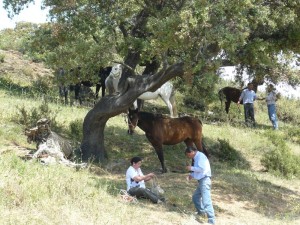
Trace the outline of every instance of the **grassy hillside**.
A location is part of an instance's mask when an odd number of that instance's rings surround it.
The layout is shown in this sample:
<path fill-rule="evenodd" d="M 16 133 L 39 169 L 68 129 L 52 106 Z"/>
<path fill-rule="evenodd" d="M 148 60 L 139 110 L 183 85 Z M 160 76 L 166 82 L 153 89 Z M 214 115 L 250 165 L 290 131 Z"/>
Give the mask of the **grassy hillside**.
<path fill-rule="evenodd" d="M 194 208 L 190 199 L 197 182 L 188 182 L 185 178 L 188 174 L 183 170 L 187 161 L 183 153 L 184 145 L 165 146 L 164 150 L 167 166 L 170 172 L 165 174 L 159 174 L 160 164 L 154 151 L 141 130 L 137 129 L 136 135 L 131 136 L 127 135 L 127 127 L 122 114 L 108 120 L 105 132 L 105 141 L 109 155 L 109 161 L 102 165 L 91 164 L 87 169 L 77 170 L 62 166 L 43 166 L 36 162 L 23 160 L 21 156 L 36 148 L 34 144 L 27 144 L 24 132 L 25 124 L 30 124 L 32 118 L 38 117 L 40 112 L 46 112 L 48 117 L 54 120 L 53 130 L 72 140 L 74 145 L 81 141 L 81 123 L 89 108 L 65 106 L 54 101 L 46 102 L 41 94 L 24 95 L 17 90 L 21 87 L 30 87 L 35 80 L 31 73 L 17 75 L 12 68 L 7 76 L 5 64 L 0 63 L 0 143 L 0 224 L 132 224 L 182 224 L 187 225 L 198 224 L 193 216 Z M 185 108 L 181 103 L 182 96 L 178 95 L 178 107 L 181 113 L 191 113 L 201 118 L 203 122 L 204 139 L 212 155 L 211 164 L 213 172 L 212 197 L 216 213 L 217 224 L 300 224 L 300 179 L 295 176 L 285 176 L 268 172 L 261 162 L 265 153 L 278 149 L 278 145 L 290 149 L 295 157 L 300 156 L 299 135 L 298 123 L 289 123 L 291 113 L 298 110 L 299 102 L 279 100 L 279 111 L 284 121 L 280 121 L 280 130 L 275 132 L 271 128 L 264 103 L 256 102 L 256 110 L 257 128 L 251 129 L 243 126 L 243 116 L 239 112 L 237 107 L 233 104 L 230 120 L 224 113 L 206 114 Z M 154 205 L 147 201 L 140 200 L 137 205 L 125 203 L 120 200 L 119 190 L 125 188 L 124 174 L 129 164 L 129 159 L 136 154 L 144 158 L 143 169 L 145 173 L 154 171 L 158 176 L 160 185 L 165 189 L 167 202 L 163 205 Z M 154 105 L 160 110 L 166 108 L 160 101 L 146 104 L 146 109 L 150 111 Z M 211 109 L 219 109 L 219 102 L 212 104 Z M 21 55 L 14 64 L 19 65 L 23 61 Z M 8 64 L 8 52 L 0 52 L 5 55 L 5 60 Z M 33 64 L 42 70 L 46 70 L 41 65 Z M 9 87 L 6 82 L 9 77 L 11 81 Z M 295 112 L 295 117 L 300 113 Z"/>

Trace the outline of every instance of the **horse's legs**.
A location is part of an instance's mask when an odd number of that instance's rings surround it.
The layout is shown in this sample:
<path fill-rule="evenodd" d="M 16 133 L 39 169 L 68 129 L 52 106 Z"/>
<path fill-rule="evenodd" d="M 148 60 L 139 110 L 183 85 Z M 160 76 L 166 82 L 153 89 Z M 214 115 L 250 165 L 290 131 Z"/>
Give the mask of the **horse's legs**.
<path fill-rule="evenodd" d="M 80 105 L 82 104 L 81 95 L 80 97 L 81 84 L 79 83 L 77 84 L 76 84 L 74 89 L 75 97 L 75 101 L 78 100 Z"/>
<path fill-rule="evenodd" d="M 102 97 L 106 96 L 105 95 L 105 81 L 101 83 L 102 91 Z"/>
<path fill-rule="evenodd" d="M 194 142 L 189 138 L 185 140 L 184 141 L 187 147 L 192 147 L 194 144 Z"/>
<path fill-rule="evenodd" d="M 162 168 L 162 173 L 166 173 L 167 172 L 167 168 L 165 167 L 164 160 L 164 156 L 162 146 L 158 147 L 156 147 L 155 150 L 157 154 L 161 164 Z"/>
<path fill-rule="evenodd" d="M 209 156 L 209 154 L 202 140 L 202 139 L 198 140 L 195 140 L 194 142 L 198 150 L 201 150 L 208 158 Z"/>
<path fill-rule="evenodd" d="M 173 117 L 174 117 L 173 112 L 173 107 L 169 99 L 166 99 L 164 98 L 160 95 L 159 95 L 161 98 L 165 103 L 168 107 L 170 112 L 170 116 Z"/>
<path fill-rule="evenodd" d="M 160 143 L 155 142 L 155 143 L 152 141 L 148 139 L 151 143 L 155 150 L 161 164 L 162 168 L 162 173 L 166 173 L 167 171 L 167 170 L 164 163 L 163 145 Z"/>
<path fill-rule="evenodd" d="M 229 110 L 231 102 L 230 100 L 228 101 L 226 101 L 225 104 L 225 108 L 227 115 L 229 112 Z"/>
<path fill-rule="evenodd" d="M 68 105 L 68 89 L 65 85 L 64 87 L 64 93 L 65 105 Z"/>
<path fill-rule="evenodd" d="M 99 96 L 99 91 L 101 87 L 101 85 L 102 84 L 98 83 L 96 85 L 95 96 L 97 100 Z"/>
<path fill-rule="evenodd" d="M 172 106 L 173 117 L 177 117 L 178 116 L 177 111 L 176 102 L 175 93 L 176 93 L 174 88 L 173 87 L 170 98 L 169 99 L 170 102 Z"/>

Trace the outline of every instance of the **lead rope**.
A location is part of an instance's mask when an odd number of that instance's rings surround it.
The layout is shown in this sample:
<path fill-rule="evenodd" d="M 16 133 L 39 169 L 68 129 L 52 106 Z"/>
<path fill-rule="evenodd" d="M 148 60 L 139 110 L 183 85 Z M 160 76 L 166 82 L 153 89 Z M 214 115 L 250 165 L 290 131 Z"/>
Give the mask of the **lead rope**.
<path fill-rule="evenodd" d="M 138 201 L 136 197 L 129 195 L 127 191 L 123 189 L 120 189 L 121 200 L 126 203 L 138 203 Z"/>

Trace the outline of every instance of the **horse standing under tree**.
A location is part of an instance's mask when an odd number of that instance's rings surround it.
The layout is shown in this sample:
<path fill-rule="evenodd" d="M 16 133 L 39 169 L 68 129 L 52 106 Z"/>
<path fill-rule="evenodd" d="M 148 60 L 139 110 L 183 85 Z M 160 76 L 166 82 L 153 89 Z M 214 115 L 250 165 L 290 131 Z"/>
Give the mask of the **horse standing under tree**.
<path fill-rule="evenodd" d="M 133 110 L 129 109 L 128 118 L 129 133 L 132 134 L 136 126 L 137 126 L 144 131 L 147 138 L 154 148 L 157 154 L 162 167 L 162 172 L 167 172 L 164 162 L 163 145 L 173 145 L 177 144 L 181 142 L 185 142 L 186 146 L 191 146 L 195 145 L 198 150 L 202 150 L 207 157 L 208 153 L 207 151 L 202 143 L 202 123 L 198 118 L 186 116 L 178 118 L 171 118 L 160 114 L 156 114 L 145 112 L 139 112 L 138 109 Z"/>
<path fill-rule="evenodd" d="M 236 88 L 227 86 L 219 90 L 218 94 L 221 102 L 221 108 L 223 100 L 225 100 L 225 110 L 227 114 L 229 113 L 229 109 L 231 104 L 231 102 L 233 102 L 237 103 L 242 92 L 245 88 L 241 89 Z M 253 84 L 254 90 L 256 93 L 257 91 L 257 89 L 258 85 L 262 85 L 264 83 L 262 82 L 258 82 L 254 79 L 251 83 Z M 243 104 L 242 100 L 239 104 Z"/>
<path fill-rule="evenodd" d="M 163 100 L 168 107 L 170 112 L 170 116 L 173 117 L 177 117 L 177 111 L 175 99 L 175 90 L 171 82 L 168 81 L 155 91 L 153 92 L 146 92 L 142 94 L 138 97 L 138 99 L 143 100 L 149 100 L 156 99 L 159 97 Z M 108 89 L 110 95 L 116 93 L 118 93 L 119 88 L 118 85 L 122 72 L 122 65 L 120 64 L 116 64 L 112 69 L 110 74 L 105 81 L 106 88 Z M 134 102 L 134 107 L 138 109 L 137 102 L 137 101 Z"/>
<path fill-rule="evenodd" d="M 81 72 L 81 67 L 77 67 L 75 70 L 73 69 L 70 70 L 70 73 L 79 81 L 74 84 L 71 84 L 69 87 L 71 91 L 74 91 L 75 99 L 78 100 L 80 105 L 81 105 L 85 96 L 92 95 L 94 99 L 98 99 L 99 95 L 100 88 L 102 88 L 102 97 L 106 96 L 105 95 L 105 81 L 106 79 L 109 75 L 111 71 L 112 67 L 101 67 L 97 73 L 97 75 L 99 79 L 97 83 L 96 84 L 96 89 L 95 94 L 93 93 L 91 89 L 95 84 L 95 83 L 90 80 L 82 80 L 81 77 L 80 70 Z"/>

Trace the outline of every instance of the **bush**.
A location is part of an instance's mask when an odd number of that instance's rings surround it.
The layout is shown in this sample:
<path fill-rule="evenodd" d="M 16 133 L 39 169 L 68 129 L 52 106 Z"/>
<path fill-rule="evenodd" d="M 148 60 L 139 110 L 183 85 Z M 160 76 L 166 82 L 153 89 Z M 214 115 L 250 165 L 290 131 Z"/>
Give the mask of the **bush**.
<path fill-rule="evenodd" d="M 50 90 L 51 86 L 50 84 L 49 86 L 50 81 L 46 79 L 40 78 L 39 79 L 33 82 L 33 88 L 34 92 L 41 94 L 45 94 L 49 95 Z"/>
<path fill-rule="evenodd" d="M 300 144 L 300 128 L 298 128 L 292 127 L 294 128 L 289 128 L 286 134 L 286 139 L 288 139 L 295 143 Z"/>
<path fill-rule="evenodd" d="M 250 166 L 249 162 L 246 161 L 238 151 L 231 146 L 227 140 L 224 140 L 218 139 L 219 143 L 219 149 L 216 153 L 217 158 L 218 156 L 219 161 L 225 162 L 230 165 L 233 166 L 241 168 L 250 168 Z"/>
<path fill-rule="evenodd" d="M 205 105 L 206 105 L 204 101 L 201 99 L 199 99 L 199 96 L 195 95 L 186 95 L 183 100 L 183 102 L 186 107 L 191 108 L 196 110 L 205 111 Z"/>
<path fill-rule="evenodd" d="M 19 111 L 15 118 L 16 118 L 17 122 L 25 126 L 30 128 L 36 126 L 36 123 L 39 119 L 44 118 L 48 118 L 51 122 L 51 127 L 57 130 L 59 130 L 58 124 L 57 124 L 56 120 L 57 112 L 53 112 L 50 108 L 46 101 L 44 101 L 39 107 L 28 110 L 24 105 L 20 107 L 17 107 L 18 111 Z"/>
<path fill-rule="evenodd" d="M 299 115 L 300 108 L 300 104 L 299 100 L 289 99 L 281 99 L 278 103 L 277 110 L 277 114 L 279 121 L 281 121 L 292 124 L 299 125 L 300 125 L 300 113 Z"/>
<path fill-rule="evenodd" d="M 70 135 L 71 139 L 75 141 L 82 140 L 83 136 L 82 128 L 83 120 L 79 119 L 77 120 L 76 120 L 70 123 L 69 128 L 70 126 L 70 132 L 69 137 Z"/>
<path fill-rule="evenodd" d="M 284 138 L 281 137 L 274 133 L 267 133 L 267 135 L 274 145 L 274 148 L 266 152 L 263 156 L 261 160 L 262 165 L 269 171 L 272 172 L 277 175 L 282 175 L 287 177 L 290 178 L 294 176 L 300 177 L 300 158 L 299 156 L 295 156 L 287 146 L 285 142 Z"/>

